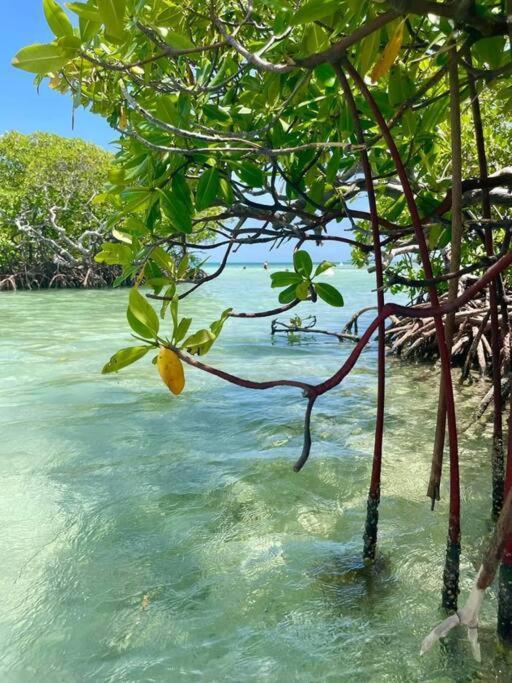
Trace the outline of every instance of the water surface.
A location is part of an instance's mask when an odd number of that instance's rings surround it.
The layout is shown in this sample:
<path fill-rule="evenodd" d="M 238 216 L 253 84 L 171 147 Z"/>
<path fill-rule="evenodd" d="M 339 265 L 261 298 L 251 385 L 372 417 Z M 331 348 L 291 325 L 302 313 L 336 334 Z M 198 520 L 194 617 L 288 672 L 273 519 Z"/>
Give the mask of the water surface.
<path fill-rule="evenodd" d="M 301 449 L 304 400 L 293 388 L 251 393 L 189 368 L 185 393 L 176 399 L 165 388 L 148 358 L 116 375 L 102 376 L 99 369 L 113 352 L 131 342 L 124 320 L 127 290 L 31 292 L 1 295 L 0 385 L 1 475 L 0 521 L 0 680 L 9 682 L 150 681 L 267 682 L 312 681 L 510 681 L 512 673 L 495 641 L 495 593 L 487 599 L 482 618 L 482 665 L 473 664 L 463 630 L 424 658 L 418 656 L 421 639 L 442 616 L 438 608 L 446 531 L 446 480 L 441 502 L 431 514 L 426 496 L 438 379 L 431 367 L 389 364 L 378 568 L 365 574 L 358 571 L 371 459 L 375 405 L 375 344 L 365 351 L 351 375 L 334 391 L 318 400 L 313 419 L 314 444 L 310 461 L 299 475 L 291 468 Z M 337 369 L 352 347 L 329 338 L 309 336 L 292 345 L 283 338 L 270 339 L 270 319 L 229 321 L 207 361 L 254 379 L 275 377 L 324 378 Z M 469 589 L 489 525 L 489 430 L 477 424 L 462 434 L 463 520 L 462 591 Z M 249 311 L 276 306 L 276 297 L 262 268 L 233 266 L 217 281 L 186 302 L 198 326 L 211 323 L 226 306 Z M 315 306 L 321 327 L 339 330 L 354 310 L 373 302 L 373 278 L 364 272 L 341 267 L 331 280 L 345 293 L 345 309 Z M 462 426 L 471 424 L 472 393 L 484 393 L 486 386 L 457 390 Z M 306 315 L 313 307 L 304 303 L 298 311 Z"/>

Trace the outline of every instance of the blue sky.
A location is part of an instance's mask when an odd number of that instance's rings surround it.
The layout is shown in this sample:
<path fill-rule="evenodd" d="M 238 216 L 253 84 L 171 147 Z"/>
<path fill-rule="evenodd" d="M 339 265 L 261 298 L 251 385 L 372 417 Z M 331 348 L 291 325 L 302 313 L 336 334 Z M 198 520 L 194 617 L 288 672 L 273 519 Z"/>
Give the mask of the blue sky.
<path fill-rule="evenodd" d="M 71 99 L 52 91 L 43 84 L 37 93 L 31 74 L 13 68 L 10 63 L 13 56 L 22 47 L 31 43 L 51 41 L 52 35 L 46 24 L 42 8 L 42 0 L 2 0 L 0 55 L 0 86 L 2 94 L 2 105 L 0 109 L 0 133 L 12 130 L 28 133 L 35 131 L 46 131 L 69 137 L 79 137 L 107 148 L 116 136 L 103 119 L 81 109 L 75 113 L 75 126 L 72 130 Z M 239 262 L 285 261 L 290 260 L 291 244 L 270 253 L 265 245 L 252 245 L 241 248 L 230 260 Z M 337 262 L 350 258 L 349 248 L 339 243 L 331 243 L 321 249 L 308 244 L 308 249 L 315 261 L 327 259 Z M 220 254 L 210 252 L 211 260 L 218 260 Z M 341 226 L 337 229 L 338 235 L 343 233 Z"/>
<path fill-rule="evenodd" d="M 0 31 L 0 85 L 3 99 L 0 109 L 0 133 L 14 129 L 24 133 L 28 133 L 39 130 L 56 133 L 68 137 L 80 137 L 106 147 L 115 136 L 106 123 L 100 118 L 82 110 L 77 111 L 75 117 L 75 130 L 72 129 L 71 108 L 71 99 L 50 90 L 46 85 L 41 87 L 38 95 L 31 74 L 11 67 L 10 62 L 15 53 L 22 47 L 31 43 L 52 41 L 52 35 L 46 24 L 42 7 L 42 0 L 3 0 Z"/>

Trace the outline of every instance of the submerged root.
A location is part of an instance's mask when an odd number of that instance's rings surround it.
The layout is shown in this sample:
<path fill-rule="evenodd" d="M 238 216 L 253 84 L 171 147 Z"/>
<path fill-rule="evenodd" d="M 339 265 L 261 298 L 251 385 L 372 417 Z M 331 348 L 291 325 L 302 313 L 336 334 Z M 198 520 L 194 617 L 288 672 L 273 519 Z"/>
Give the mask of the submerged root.
<path fill-rule="evenodd" d="M 0 290 L 26 290 L 52 288 L 99 288 L 111 286 L 121 271 L 118 267 L 106 266 L 102 264 L 78 264 L 74 266 L 57 266 L 53 263 L 35 266 L 30 268 L 26 267 L 16 272 L 10 273 L 0 273 Z"/>

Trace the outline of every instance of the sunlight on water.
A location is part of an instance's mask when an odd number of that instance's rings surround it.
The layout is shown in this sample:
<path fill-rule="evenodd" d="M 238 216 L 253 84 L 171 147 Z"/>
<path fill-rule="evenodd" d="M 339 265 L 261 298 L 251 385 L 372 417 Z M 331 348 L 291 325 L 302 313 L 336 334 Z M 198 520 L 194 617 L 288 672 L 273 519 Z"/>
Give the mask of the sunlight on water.
<path fill-rule="evenodd" d="M 510 681 L 512 669 L 495 641 L 495 594 L 485 602 L 482 629 L 482 665 L 473 664 L 463 631 L 423 658 L 418 657 L 421 640 L 442 615 L 438 607 L 446 532 L 446 479 L 441 502 L 432 514 L 425 496 L 435 415 L 438 375 L 428 367 L 389 362 L 379 560 L 373 568 L 364 568 L 359 559 L 374 436 L 376 346 L 365 351 L 353 373 L 335 391 L 319 400 L 314 412 L 312 458 L 300 475 L 291 470 L 301 448 L 304 399 L 293 389 L 251 393 L 187 368 L 187 387 L 179 399 L 170 395 L 147 358 L 117 375 L 103 377 L 98 371 L 112 353 L 130 342 L 124 319 L 127 291 L 52 291 L 1 295 L 0 398 L 2 496 L 0 500 L 0 680 L 9 682 L 140 681 Z M 229 321 L 208 362 L 258 380 L 273 377 L 323 378 L 337 369 L 352 346 L 310 335 L 297 344 L 269 336 L 270 320 Z M 489 430 L 478 424 L 462 434 L 463 518 L 462 591 L 470 587 L 489 525 Z M 198 328 L 213 321 L 223 309 L 258 310 L 277 305 L 267 271 L 233 266 L 206 291 L 185 302 Z M 373 302 L 371 275 L 340 267 L 331 279 L 344 293 L 346 309 L 314 308 L 322 328 L 339 329 L 356 309 Z M 475 398 L 486 386 L 456 389 L 465 402 L 460 424 L 470 424 Z"/>

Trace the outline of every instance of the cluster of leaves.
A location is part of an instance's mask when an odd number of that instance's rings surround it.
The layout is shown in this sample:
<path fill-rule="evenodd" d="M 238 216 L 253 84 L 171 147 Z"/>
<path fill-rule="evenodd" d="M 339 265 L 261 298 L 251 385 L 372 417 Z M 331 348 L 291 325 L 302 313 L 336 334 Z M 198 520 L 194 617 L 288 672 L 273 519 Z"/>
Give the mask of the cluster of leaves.
<path fill-rule="evenodd" d="M 225 309 L 220 318 L 211 324 L 209 329 L 201 329 L 191 335 L 187 336 L 192 320 L 191 318 L 179 316 L 179 299 L 175 294 L 169 303 L 170 314 L 172 326 L 172 335 L 166 338 L 159 336 L 160 326 L 159 317 L 145 296 L 140 293 L 139 287 L 135 286 L 130 290 L 127 312 L 128 323 L 136 335 L 146 340 L 150 340 L 170 346 L 183 349 L 192 354 L 203 355 L 208 352 L 220 333 L 224 324 L 232 309 Z M 165 317 L 165 308 L 161 313 L 161 319 Z"/>
<path fill-rule="evenodd" d="M 303 250 L 297 250 L 293 256 L 294 272 L 284 271 L 279 271 L 271 274 L 272 288 L 285 288 L 279 295 L 279 302 L 286 305 L 297 299 L 304 301 L 310 297 L 314 299 L 318 296 L 331 306 L 342 307 L 344 303 L 342 294 L 334 287 L 328 283 L 316 282 L 315 278 L 335 266 L 331 262 L 324 261 L 318 265 L 313 275 L 313 262 L 308 252 Z"/>
<path fill-rule="evenodd" d="M 174 390 L 174 383 L 176 376 L 185 377 L 181 361 L 175 353 L 170 358 L 166 351 L 179 349 L 185 351 L 189 354 L 201 356 L 208 352 L 220 334 L 224 325 L 232 310 L 231 308 L 224 310 L 219 319 L 215 321 L 207 328 L 202 328 L 191 334 L 188 334 L 193 318 L 179 316 L 179 297 L 171 292 L 175 291 L 175 284 L 168 290 L 169 298 L 162 307 L 160 318 L 145 296 L 140 293 L 138 284 L 130 290 L 127 312 L 127 319 L 135 337 L 147 343 L 141 346 L 134 346 L 121 349 L 112 356 L 102 370 L 104 374 L 118 371 L 142 358 L 151 348 L 160 347 L 160 354 L 154 361 L 164 358 L 166 368 L 164 380 L 175 394 L 181 393 L 183 386 L 178 390 Z M 170 310 L 171 334 L 167 336 L 161 336 L 160 319 L 164 319 L 167 306 Z M 162 375 L 162 367 L 158 366 Z"/>

